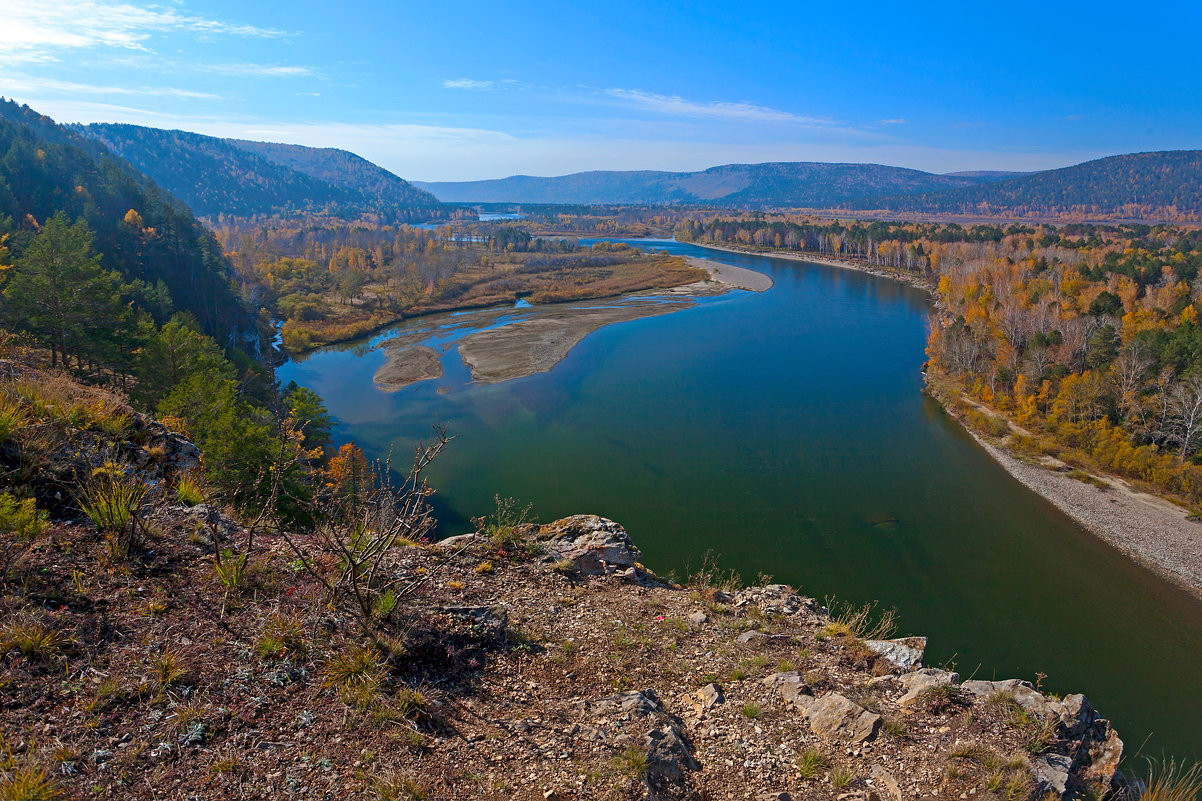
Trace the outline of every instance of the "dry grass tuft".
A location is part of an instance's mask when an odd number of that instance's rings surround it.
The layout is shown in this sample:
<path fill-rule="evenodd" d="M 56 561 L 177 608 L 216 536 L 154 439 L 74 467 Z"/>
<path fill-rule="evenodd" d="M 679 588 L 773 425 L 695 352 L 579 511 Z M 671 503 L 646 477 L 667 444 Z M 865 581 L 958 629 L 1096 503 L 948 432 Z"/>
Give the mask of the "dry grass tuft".
<path fill-rule="evenodd" d="M 31 767 L 15 767 L 0 777 L 0 801 L 53 801 L 64 797 L 64 793 L 53 776 L 44 769 Z"/>
<path fill-rule="evenodd" d="M 328 659 L 322 668 L 323 686 L 337 690 L 345 701 L 361 701 L 376 694 L 385 679 L 384 668 L 375 649 L 363 646 L 354 646 Z"/>
<path fill-rule="evenodd" d="M 57 658 L 62 653 L 63 639 L 58 633 L 35 621 L 15 620 L 0 626 L 0 655 L 15 652 L 30 660 L 49 661 Z"/>
<path fill-rule="evenodd" d="M 1187 769 L 1184 764 L 1178 764 L 1174 759 L 1158 764 L 1150 761 L 1146 788 L 1139 801 L 1194 801 L 1202 792 L 1202 764 L 1197 763 Z"/>

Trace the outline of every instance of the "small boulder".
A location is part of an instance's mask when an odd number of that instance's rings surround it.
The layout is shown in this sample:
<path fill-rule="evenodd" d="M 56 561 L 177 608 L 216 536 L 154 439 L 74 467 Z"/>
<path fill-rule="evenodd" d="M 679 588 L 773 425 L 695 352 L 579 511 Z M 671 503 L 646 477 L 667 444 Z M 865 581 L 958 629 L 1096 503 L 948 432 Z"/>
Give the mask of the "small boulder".
<path fill-rule="evenodd" d="M 650 786 L 660 786 L 668 784 L 678 785 L 684 780 L 683 770 L 695 771 L 701 769 L 693 755 L 692 749 L 677 727 L 670 722 L 663 726 L 649 731 L 645 736 L 644 743 L 648 752 L 647 780 Z"/>
<path fill-rule="evenodd" d="M 811 729 L 818 735 L 826 738 L 848 740 L 852 742 L 862 742 L 875 737 L 881 723 L 881 717 L 866 710 L 838 693 L 830 693 L 812 702 L 808 710 L 808 716 Z"/>
<path fill-rule="evenodd" d="M 1096 783 L 1108 788 L 1114 786 L 1117 770 L 1123 756 L 1124 744 L 1107 720 L 1097 719 L 1093 724 L 1083 743 L 1083 748 L 1078 752 L 1077 759 L 1079 776 L 1085 781 Z"/>
<path fill-rule="evenodd" d="M 959 677 L 958 673 L 929 668 L 924 668 L 901 676 L 897 679 L 907 691 L 898 699 L 898 704 L 904 706 L 916 702 L 924 691 L 938 686 L 959 683 Z"/>
<path fill-rule="evenodd" d="M 1064 698 L 1060 705 L 1058 719 L 1064 735 L 1067 739 L 1079 739 L 1091 729 L 1098 716 L 1088 699 L 1083 694 L 1073 694 Z"/>
<path fill-rule="evenodd" d="M 864 645 L 879 655 L 896 668 L 902 671 L 911 671 L 921 668 L 927 641 L 927 637 L 909 637 L 889 640 L 865 640 Z"/>
<path fill-rule="evenodd" d="M 1037 786 L 1037 793 L 1053 792 L 1059 797 L 1064 796 L 1067 791 L 1072 767 L 1072 758 L 1059 754 L 1043 754 L 1031 759 L 1031 774 Z"/>
<path fill-rule="evenodd" d="M 456 549 L 474 542 L 481 538 L 476 533 L 468 533 L 449 537 L 436 542 L 435 547 L 441 549 Z"/>
<path fill-rule="evenodd" d="M 755 606 L 765 614 L 775 614 L 792 616 L 815 613 L 820 606 L 812 599 L 799 595 L 786 585 L 774 584 L 760 587 L 750 587 L 740 591 L 734 595 L 730 602 L 736 609 L 751 605 Z"/>
<path fill-rule="evenodd" d="M 619 712 L 644 716 L 662 711 L 662 705 L 653 689 L 647 689 L 643 691 L 628 691 L 616 693 L 593 702 L 592 705 L 597 712 L 602 713 Z"/>
<path fill-rule="evenodd" d="M 698 611 L 689 615 L 687 619 L 689 623 L 696 625 L 701 625 L 707 623 L 709 620 L 708 615 L 704 612 Z"/>
<path fill-rule="evenodd" d="M 892 774 L 879 765 L 873 765 L 869 773 L 869 782 L 883 801 L 902 801 L 903 797 L 900 784 Z"/>
<path fill-rule="evenodd" d="M 705 712 L 724 702 L 724 696 L 720 687 L 716 683 L 711 683 L 683 697 L 684 703 L 688 706 L 691 713 L 698 718 L 702 717 Z"/>
<path fill-rule="evenodd" d="M 786 702 L 795 703 L 799 695 L 807 694 L 807 686 L 796 670 L 774 673 L 762 680 L 763 684 L 775 688 Z"/>
<path fill-rule="evenodd" d="M 1060 707 L 1057 702 L 1050 701 L 1035 689 L 1029 682 L 1017 679 L 998 681 L 984 681 L 976 680 L 964 682 L 961 686 L 965 691 L 979 697 L 986 697 L 1001 692 L 1009 694 L 1024 711 L 1040 719 L 1059 713 Z"/>

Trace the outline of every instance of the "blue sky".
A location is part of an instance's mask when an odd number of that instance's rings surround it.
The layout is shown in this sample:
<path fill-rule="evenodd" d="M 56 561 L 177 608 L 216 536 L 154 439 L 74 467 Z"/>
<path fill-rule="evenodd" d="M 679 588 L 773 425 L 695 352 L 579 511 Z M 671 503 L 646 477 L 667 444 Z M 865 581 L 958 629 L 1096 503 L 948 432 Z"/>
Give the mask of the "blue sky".
<path fill-rule="evenodd" d="M 407 178 L 425 180 L 492 178 L 518 173 L 549 175 L 591 169 L 698 169 L 723 163 L 781 160 L 869 161 L 943 172 L 972 169 L 1042 169 L 1121 152 L 1202 147 L 1202 71 L 1195 48 L 1202 3 L 1041 3 L 637 2 L 311 2 L 191 0 L 153 4 L 99 0 L 0 0 L 0 92 L 65 122 L 115 121 L 353 150 Z"/>

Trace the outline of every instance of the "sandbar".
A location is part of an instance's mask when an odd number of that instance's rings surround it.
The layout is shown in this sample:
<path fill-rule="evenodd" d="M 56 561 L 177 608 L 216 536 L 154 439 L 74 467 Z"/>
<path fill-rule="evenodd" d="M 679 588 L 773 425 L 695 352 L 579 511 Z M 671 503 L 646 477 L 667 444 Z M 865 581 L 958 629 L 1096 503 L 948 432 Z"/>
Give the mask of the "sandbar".
<path fill-rule="evenodd" d="M 414 345 L 406 347 L 392 347 L 388 349 L 388 359 L 376 372 L 373 379 L 376 386 L 381 390 L 387 392 L 394 392 L 417 381 L 439 378 L 444 374 L 440 354 L 432 348 L 422 345 Z"/>

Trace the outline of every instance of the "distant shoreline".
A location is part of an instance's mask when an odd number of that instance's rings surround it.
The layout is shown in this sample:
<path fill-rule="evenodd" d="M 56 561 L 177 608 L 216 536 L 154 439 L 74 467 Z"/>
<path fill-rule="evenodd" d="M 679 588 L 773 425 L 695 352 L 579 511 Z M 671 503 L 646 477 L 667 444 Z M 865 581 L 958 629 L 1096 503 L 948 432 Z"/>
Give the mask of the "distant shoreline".
<path fill-rule="evenodd" d="M 802 262 L 821 264 L 859 271 L 879 277 L 891 279 L 906 283 L 934 294 L 934 286 L 920 276 L 902 271 L 892 270 L 863 262 L 795 251 L 759 250 L 716 245 L 697 242 L 687 242 L 698 247 L 739 254 L 764 256 Z"/>

